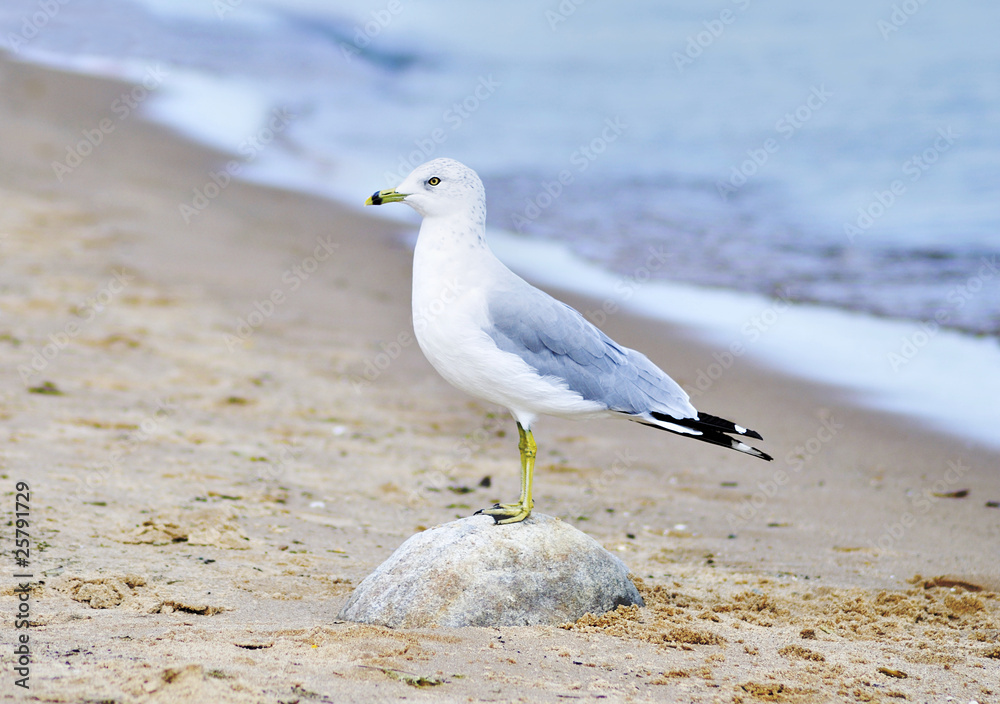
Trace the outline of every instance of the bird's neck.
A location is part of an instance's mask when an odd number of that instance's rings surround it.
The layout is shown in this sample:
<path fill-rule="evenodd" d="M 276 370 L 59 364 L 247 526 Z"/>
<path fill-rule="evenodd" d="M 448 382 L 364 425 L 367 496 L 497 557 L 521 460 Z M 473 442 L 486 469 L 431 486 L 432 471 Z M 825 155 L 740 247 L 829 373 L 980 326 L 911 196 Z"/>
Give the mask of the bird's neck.
<path fill-rule="evenodd" d="M 422 223 L 415 248 L 415 267 L 429 265 L 439 272 L 455 268 L 461 268 L 483 257 L 493 257 L 485 241 L 485 218 L 471 217 L 467 214 L 452 216 L 425 217 Z"/>
<path fill-rule="evenodd" d="M 413 297 L 414 319 L 427 316 L 426 310 L 436 311 L 435 316 L 442 320 L 453 314 L 458 314 L 468 305 L 474 305 L 484 280 L 495 278 L 498 271 L 505 269 L 486 244 L 483 221 L 470 218 L 435 218 L 424 218 L 414 251 L 413 280 Z"/>

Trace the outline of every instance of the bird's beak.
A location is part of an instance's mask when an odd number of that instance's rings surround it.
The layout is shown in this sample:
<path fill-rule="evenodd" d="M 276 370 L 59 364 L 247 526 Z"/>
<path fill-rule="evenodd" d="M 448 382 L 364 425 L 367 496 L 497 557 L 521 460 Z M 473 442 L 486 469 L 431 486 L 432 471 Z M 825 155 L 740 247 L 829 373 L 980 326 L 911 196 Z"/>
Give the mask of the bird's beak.
<path fill-rule="evenodd" d="M 375 193 L 366 200 L 365 205 L 380 205 L 384 203 L 397 202 L 403 201 L 409 194 L 403 194 L 399 193 L 394 189 L 386 189 Z"/>

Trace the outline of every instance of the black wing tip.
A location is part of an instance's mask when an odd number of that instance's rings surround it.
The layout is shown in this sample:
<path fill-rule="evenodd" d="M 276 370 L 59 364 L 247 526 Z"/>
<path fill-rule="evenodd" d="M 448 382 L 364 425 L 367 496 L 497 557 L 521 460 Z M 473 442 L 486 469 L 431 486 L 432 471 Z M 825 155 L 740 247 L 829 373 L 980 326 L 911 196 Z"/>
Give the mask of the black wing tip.
<path fill-rule="evenodd" d="M 737 425 L 731 421 L 712 415 L 700 411 L 696 420 L 705 425 L 726 433 L 739 435 L 760 440 L 764 439 L 757 431 Z"/>
<path fill-rule="evenodd" d="M 766 461 L 773 461 L 773 457 L 757 448 L 751 446 L 716 431 L 708 431 L 713 435 L 711 436 L 707 433 L 703 436 L 691 436 L 697 439 L 701 439 L 712 444 L 717 444 L 725 446 L 725 440 L 729 440 L 731 449 L 741 452 Z"/>
<path fill-rule="evenodd" d="M 677 434 L 735 450 L 768 461 L 774 461 L 772 456 L 737 439 L 730 437 L 731 434 L 762 440 L 764 439 L 758 432 L 736 425 L 730 421 L 700 412 L 697 418 L 690 418 L 678 419 L 663 413 L 653 411 L 649 414 L 656 420 L 688 428 L 699 433 L 698 435 L 682 433 L 657 425 L 651 425 Z"/>

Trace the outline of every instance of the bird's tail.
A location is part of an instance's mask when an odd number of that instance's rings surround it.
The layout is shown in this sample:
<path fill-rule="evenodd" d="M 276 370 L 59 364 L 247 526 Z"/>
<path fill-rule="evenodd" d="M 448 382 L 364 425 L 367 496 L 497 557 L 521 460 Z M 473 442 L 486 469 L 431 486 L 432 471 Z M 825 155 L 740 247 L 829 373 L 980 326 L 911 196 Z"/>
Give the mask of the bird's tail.
<path fill-rule="evenodd" d="M 761 435 L 755 431 L 748 429 L 721 418 L 700 412 L 696 418 L 677 418 L 661 412 L 652 411 L 647 415 L 630 417 L 638 422 L 687 437 L 739 451 L 769 461 L 773 460 L 771 456 L 729 435 L 734 435 L 758 439 L 763 439 Z"/>

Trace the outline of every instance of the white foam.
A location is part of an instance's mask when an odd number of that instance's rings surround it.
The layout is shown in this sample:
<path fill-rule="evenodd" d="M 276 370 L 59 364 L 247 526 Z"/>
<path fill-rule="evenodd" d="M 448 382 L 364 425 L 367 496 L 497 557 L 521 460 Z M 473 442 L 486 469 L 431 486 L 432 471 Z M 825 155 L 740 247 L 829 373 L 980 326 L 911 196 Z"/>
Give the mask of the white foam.
<path fill-rule="evenodd" d="M 265 28 L 274 21 L 274 15 L 265 7 L 260 7 L 255 3 L 242 0 L 214 0 L 210 2 L 203 0 L 132 0 L 139 5 L 143 6 L 155 15 L 173 20 L 188 20 L 218 22 L 224 21 L 255 25 Z"/>
<path fill-rule="evenodd" d="M 70 53 L 53 51 L 46 49 L 29 46 L 20 50 L 17 55 L 18 59 L 66 72 L 113 79 L 126 82 L 140 82 L 146 74 L 152 62 L 144 62 L 138 59 L 118 59 L 84 53 Z"/>
<path fill-rule="evenodd" d="M 206 73 L 171 67 L 169 79 L 145 108 L 145 117 L 171 127 L 191 139 L 235 155 L 240 153 L 242 143 L 259 129 L 268 112 L 274 109 L 274 101 L 262 91 L 260 84 L 235 77 L 220 78 Z"/>

